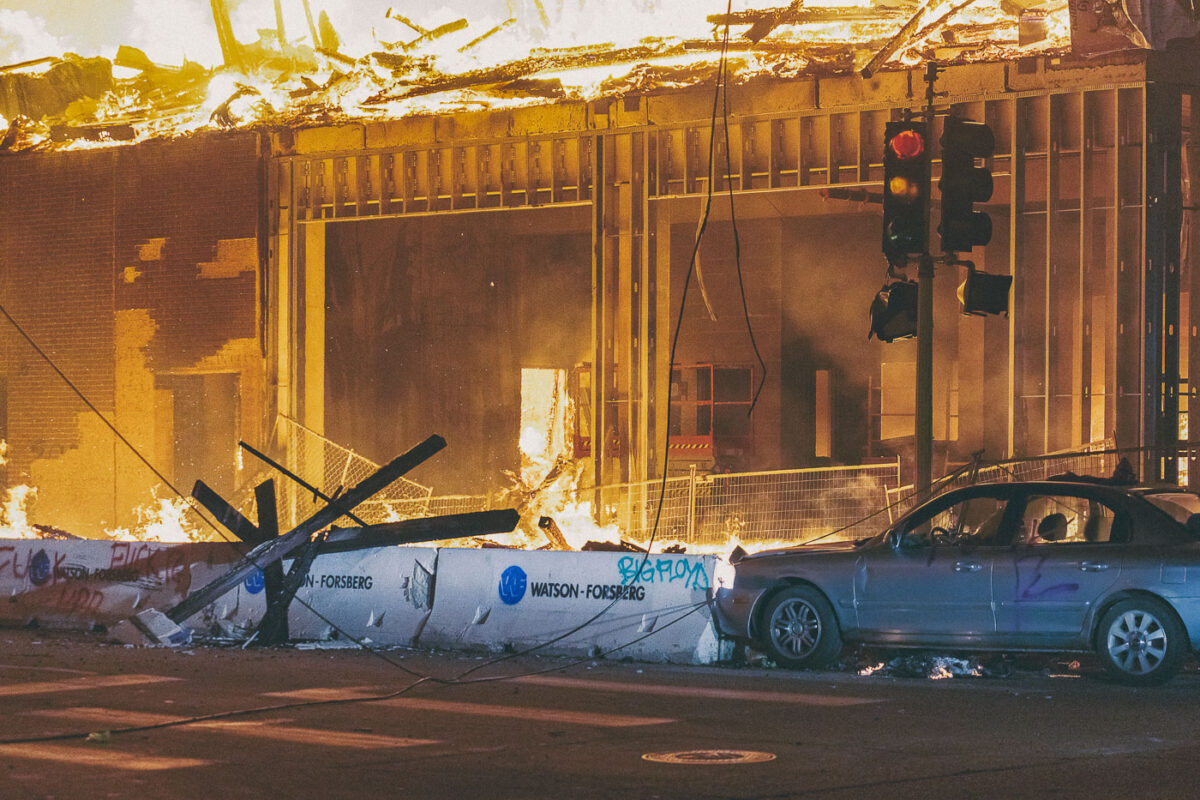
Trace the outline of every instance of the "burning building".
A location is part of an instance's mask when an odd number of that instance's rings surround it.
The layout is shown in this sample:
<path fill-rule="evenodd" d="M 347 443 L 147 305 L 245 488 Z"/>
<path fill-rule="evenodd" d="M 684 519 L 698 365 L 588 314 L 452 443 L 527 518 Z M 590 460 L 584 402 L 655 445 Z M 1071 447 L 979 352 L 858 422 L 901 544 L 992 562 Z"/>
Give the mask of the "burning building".
<path fill-rule="evenodd" d="M 1089 11 L 1020 2 L 896 3 L 765 9 L 697 17 L 707 36 L 639 38 L 631 43 L 531 49 L 520 37 L 556 21 L 546 8 L 478 30 L 464 20 L 435 27 L 400 18 L 410 34 L 364 55 L 345 55 L 327 18 L 299 47 L 280 30 L 243 45 L 214 1 L 224 67 L 162 66 L 127 47 L 112 61 L 64 56 L 0 70 L 0 113 L 10 125 L 0 148 L 1 303 L 18 326 L 3 330 L 0 436 L 8 442 L 8 482 L 37 485 L 36 519 L 84 534 L 123 524 L 159 483 L 102 421 L 108 420 L 177 486 L 201 477 L 226 491 L 238 483 L 238 440 L 272 446 L 279 415 L 379 461 L 437 430 L 452 447 L 420 476 L 442 494 L 484 493 L 521 464 L 522 412 L 539 403 L 529 386 L 558 386 L 570 428 L 560 444 L 598 486 L 648 480 L 667 470 L 751 471 L 866 462 L 912 450 L 915 343 L 868 341 L 867 308 L 888 271 L 879 249 L 885 124 L 925 105 L 922 61 L 938 61 L 938 111 L 987 123 L 996 132 L 990 242 L 970 255 L 977 269 L 1013 277 L 1008 315 L 963 316 L 956 293 L 966 269 L 939 264 L 935 288 L 934 434 L 940 463 L 959 462 L 980 449 L 997 458 L 1075 449 L 1099 439 L 1148 448 L 1147 474 L 1173 480 L 1195 452 L 1178 444 L 1187 437 L 1200 291 L 1192 292 L 1200 50 L 1195 38 L 1166 39 L 1192 22 L 1183 3 L 1166 15 L 1102 1 Z"/>

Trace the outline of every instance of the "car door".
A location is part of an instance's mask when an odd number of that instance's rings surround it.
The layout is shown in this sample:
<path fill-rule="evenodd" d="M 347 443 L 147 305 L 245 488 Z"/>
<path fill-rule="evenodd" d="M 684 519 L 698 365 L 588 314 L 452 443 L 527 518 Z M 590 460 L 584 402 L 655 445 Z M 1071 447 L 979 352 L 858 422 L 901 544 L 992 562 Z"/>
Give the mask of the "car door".
<path fill-rule="evenodd" d="M 1090 610 L 1117 581 L 1122 569 L 1122 547 L 1129 534 L 1129 522 L 1123 511 L 1109 504 L 1101 494 L 1082 486 L 1077 489 L 1032 490 L 1024 499 L 1015 542 L 1007 557 L 994 563 L 994 588 L 998 634 L 1014 646 L 1066 646 L 1079 645 Z"/>
<path fill-rule="evenodd" d="M 875 641 L 902 643 L 979 643 L 993 638 L 996 628 L 991 603 L 993 560 L 1008 552 L 1007 501 L 1012 492 L 1008 486 L 979 486 L 938 497 L 902 521 L 891 534 L 890 543 L 864 552 L 858 563 L 855 576 L 855 600 L 859 626 L 865 637 Z"/>

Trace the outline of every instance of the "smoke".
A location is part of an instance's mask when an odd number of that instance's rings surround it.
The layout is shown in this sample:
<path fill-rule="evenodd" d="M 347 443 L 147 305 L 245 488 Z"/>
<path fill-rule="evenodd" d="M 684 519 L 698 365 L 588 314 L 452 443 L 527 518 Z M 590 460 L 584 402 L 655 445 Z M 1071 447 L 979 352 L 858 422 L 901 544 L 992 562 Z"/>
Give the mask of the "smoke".
<path fill-rule="evenodd" d="M 47 29 L 45 21 L 23 10 L 0 9 L 0 59 L 5 63 L 14 63 L 34 59 L 48 55 L 58 55 L 71 49 L 70 39 L 55 35 Z"/>

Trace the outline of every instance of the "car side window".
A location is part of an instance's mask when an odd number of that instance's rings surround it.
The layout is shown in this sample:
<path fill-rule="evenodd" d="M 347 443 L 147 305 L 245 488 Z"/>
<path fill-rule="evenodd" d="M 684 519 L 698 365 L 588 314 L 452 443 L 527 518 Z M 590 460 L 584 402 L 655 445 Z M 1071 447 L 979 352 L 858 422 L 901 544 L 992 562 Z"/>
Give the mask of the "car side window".
<path fill-rule="evenodd" d="M 914 518 L 905 531 L 906 546 L 964 543 L 979 546 L 997 545 L 1007 500 L 986 496 L 975 496 L 951 505 L 928 516 Z"/>
<path fill-rule="evenodd" d="M 1026 544 L 1039 547 L 1076 544 L 1117 542 L 1124 540 L 1124 526 L 1120 525 L 1118 516 L 1111 507 L 1093 498 L 1065 495 L 1033 495 L 1027 498 L 1018 539 Z"/>

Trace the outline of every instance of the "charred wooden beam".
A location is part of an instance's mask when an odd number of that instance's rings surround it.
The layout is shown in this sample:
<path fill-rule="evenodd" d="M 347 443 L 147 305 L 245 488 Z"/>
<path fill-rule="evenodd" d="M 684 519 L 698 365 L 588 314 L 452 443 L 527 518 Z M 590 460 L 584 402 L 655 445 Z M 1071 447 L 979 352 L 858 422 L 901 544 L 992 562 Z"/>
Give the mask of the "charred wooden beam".
<path fill-rule="evenodd" d="M 553 518 L 546 516 L 539 517 L 538 526 L 546 535 L 554 549 L 559 550 L 573 550 Z"/>
<path fill-rule="evenodd" d="M 315 48 L 320 45 L 320 39 L 317 27 L 313 17 L 309 0 L 302 0 L 302 4 L 304 10 L 309 31 L 312 45 Z"/>
<path fill-rule="evenodd" d="M 893 55 L 912 41 L 921 39 L 952 16 L 972 4 L 976 0 L 965 0 L 951 7 L 948 11 L 926 26 L 921 25 L 927 12 L 940 3 L 935 0 L 931 1 L 920 8 L 905 24 L 876 54 L 859 73 L 865 78 L 870 78 L 879 67 L 890 59 Z"/>
<path fill-rule="evenodd" d="M 242 64 L 240 44 L 234 36 L 228 8 L 225 0 L 211 0 L 211 6 L 223 58 L 225 65 L 235 68 L 240 68 Z"/>
<path fill-rule="evenodd" d="M 265 542 L 253 548 L 238 566 L 191 594 L 166 614 L 176 623 L 182 622 L 233 588 L 251 573 L 279 559 L 309 541 L 312 536 L 445 447 L 445 440 L 435 435 L 390 462 L 284 535 L 270 542 Z"/>
<path fill-rule="evenodd" d="M 458 49 L 458 53 L 463 53 L 472 49 L 487 39 L 503 30 L 516 22 L 516 17 L 510 17 L 469 42 Z"/>
<path fill-rule="evenodd" d="M 51 125 L 50 130 L 50 142 L 63 142 L 83 140 L 100 142 L 105 141 L 130 141 L 135 138 L 136 132 L 132 126 L 126 123 L 107 123 L 103 124 L 77 125 Z"/>
<path fill-rule="evenodd" d="M 803 8 L 803 2 L 794 2 L 789 6 L 769 9 L 749 10 L 734 12 L 727 14 L 714 14 L 707 17 L 707 21 L 717 26 L 746 24 L 754 26 L 770 22 L 775 26 L 817 23 L 890 20 L 897 16 L 897 12 L 890 9 L 851 9 L 840 7 L 823 7 Z"/>
<path fill-rule="evenodd" d="M 273 541 L 279 534 L 276 497 L 273 479 L 269 479 L 255 487 L 256 506 L 258 513 L 258 534 L 262 542 Z M 286 608 L 286 588 L 281 559 L 263 568 L 264 580 L 264 588 L 268 609 L 283 602 Z M 289 638 L 286 610 L 284 614 L 274 622 L 274 628 L 263 629 L 261 623 L 259 629 L 270 638 L 274 637 L 277 641 L 285 641 Z"/>
<path fill-rule="evenodd" d="M 0 73 L 9 72 L 34 66 L 39 66 L 45 64 L 55 63 L 59 60 L 55 57 L 44 57 L 0 66 Z"/>
<path fill-rule="evenodd" d="M 466 538 L 511 532 L 519 522 L 519 514 L 514 508 L 439 516 L 370 525 L 361 522 L 361 527 L 332 528 L 319 553 L 323 554 L 458 538 Z M 274 539 L 278 532 L 273 480 L 266 480 L 255 489 L 260 524 L 255 525 L 201 481 L 197 481 L 192 496 L 223 525 L 241 540 L 253 545 Z"/>
<path fill-rule="evenodd" d="M 259 533 L 259 528 L 202 481 L 197 479 L 192 491 L 192 496 L 198 503 L 212 514 L 216 521 L 227 529 L 240 540 L 256 546 L 265 540 Z"/>
<path fill-rule="evenodd" d="M 393 8 L 389 8 L 384 16 L 399 21 L 410 28 L 419 35 L 427 34 L 429 31 L 398 12 Z"/>
<path fill-rule="evenodd" d="M 327 50 L 337 52 L 340 44 L 340 38 L 333 26 L 326 10 L 321 10 L 318 20 L 318 41 L 315 43 L 317 47 Z"/>
<path fill-rule="evenodd" d="M 642 45 L 614 50 L 604 47 L 575 48 L 566 50 L 540 51 L 528 58 L 498 66 L 456 75 L 435 74 L 423 76 L 420 83 L 414 83 L 395 92 L 381 93 L 365 100 L 366 104 L 388 103 L 397 100 L 465 88 L 504 83 L 547 70 L 571 69 L 679 55 L 685 53 L 685 45 L 674 44 Z"/>
<path fill-rule="evenodd" d="M 328 531 L 321 531 L 314 536 L 312 540 L 302 546 L 299 556 L 295 558 L 286 576 L 282 577 L 277 595 L 273 599 L 268 596 L 268 605 L 256 631 L 256 640 L 263 645 L 281 645 L 289 638 L 287 617 L 290 604 L 299 588 L 304 582 L 319 551 L 327 536 Z M 272 566 L 281 568 L 280 562 L 275 562 Z"/>
<path fill-rule="evenodd" d="M 323 47 L 317 47 L 315 51 L 329 58 L 352 67 L 357 64 L 357 60 L 334 50 L 327 49 Z"/>
<path fill-rule="evenodd" d="M 468 28 L 467 19 L 460 19 L 450 22 L 429 31 L 427 31 L 417 38 L 406 44 L 401 48 L 407 51 L 411 51 L 429 42 L 454 32 Z"/>
<path fill-rule="evenodd" d="M 282 7 L 282 0 L 274 0 L 274 5 L 276 20 L 276 33 L 279 44 L 281 48 L 285 47 L 287 42 L 285 26 Z"/>
<path fill-rule="evenodd" d="M 510 532 L 515 529 L 521 517 L 515 509 L 502 509 L 399 521 L 365 526 L 361 528 L 332 528 L 320 549 L 320 554 L 346 552 L 363 549 L 430 542 L 439 540 L 465 538 Z"/>

